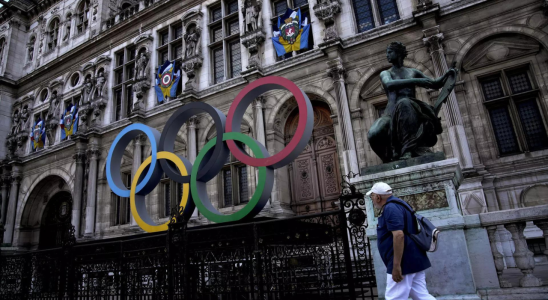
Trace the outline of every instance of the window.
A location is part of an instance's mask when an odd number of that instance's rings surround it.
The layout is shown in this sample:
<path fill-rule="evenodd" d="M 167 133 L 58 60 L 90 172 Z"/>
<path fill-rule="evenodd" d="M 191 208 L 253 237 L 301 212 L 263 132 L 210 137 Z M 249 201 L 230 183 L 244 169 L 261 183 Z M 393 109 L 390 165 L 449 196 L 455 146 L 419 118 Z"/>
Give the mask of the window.
<path fill-rule="evenodd" d="M 59 19 L 55 17 L 50 23 L 47 34 L 48 38 L 48 50 L 52 50 L 56 47 L 58 43 L 59 27 Z"/>
<path fill-rule="evenodd" d="M 79 83 L 80 77 L 78 73 L 74 73 L 71 78 L 71 83 L 72 87 L 74 87 Z"/>
<path fill-rule="evenodd" d="M 48 99 L 49 93 L 48 89 L 46 88 L 45 90 L 44 88 L 40 94 L 40 99 L 43 103 L 44 102 Z"/>
<path fill-rule="evenodd" d="M 272 24 L 277 24 L 278 18 L 285 14 L 287 9 L 290 8 L 296 11 L 299 9 L 301 10 L 301 23 L 307 20 L 307 24 L 310 24 L 310 18 L 309 5 L 308 0 L 282 0 L 280 1 L 273 2 L 273 11 L 274 15 L 271 19 Z M 308 47 L 309 48 L 297 51 L 297 54 L 303 53 L 313 48 L 314 42 L 312 28 L 309 32 L 308 43 Z M 276 55 L 276 60 L 281 60 L 292 57 L 294 53 L 288 53 L 283 57 L 279 57 Z M 282 24 L 285 20 L 281 20 Z"/>
<path fill-rule="evenodd" d="M 210 41 L 210 49 L 212 65 L 212 80 L 214 84 L 219 83 L 229 78 L 233 78 L 239 76 L 241 72 L 241 54 L 240 33 L 240 22 L 238 14 L 238 1 L 221 1 L 221 4 L 215 6 L 210 9 L 210 17 L 211 21 L 209 25 Z"/>
<path fill-rule="evenodd" d="M 249 202 L 248 172 L 247 166 L 242 164 L 231 155 L 230 156 L 221 173 L 222 187 L 222 203 L 220 203 L 220 207 L 228 207 Z"/>
<path fill-rule="evenodd" d="M 83 33 L 87 30 L 89 26 L 90 8 L 90 0 L 83 0 L 78 7 L 77 14 L 76 24 L 77 30 L 77 34 L 79 34 Z"/>
<path fill-rule="evenodd" d="M 548 138 L 542 114 L 538 104 L 538 89 L 533 85 L 528 67 L 505 70 L 492 75 L 480 78 L 479 80 L 484 99 L 484 103 L 487 109 L 500 155 L 506 155 L 518 153 L 526 151 L 533 151 L 548 148 Z"/>
<path fill-rule="evenodd" d="M 396 0 L 352 0 L 352 4 L 357 25 L 358 32 L 364 32 L 372 29 L 376 27 L 394 22 L 400 18 Z"/>
<path fill-rule="evenodd" d="M 115 77 L 114 96 L 115 104 L 114 117 L 116 121 L 129 116 L 132 110 L 133 100 L 133 90 L 132 86 L 135 74 L 135 48 L 131 47 L 127 47 L 115 54 L 116 60 L 116 66 L 114 70 Z"/>
<path fill-rule="evenodd" d="M 117 195 L 111 192 L 111 225 L 113 226 L 126 224 L 130 223 L 131 218 L 130 211 L 130 203 L 129 198 L 124 198 Z M 124 183 L 129 190 L 131 181 L 131 175 L 127 173 L 122 173 L 122 179 Z"/>
<path fill-rule="evenodd" d="M 181 200 L 182 196 L 183 189 L 183 185 L 172 180 L 168 180 L 166 176 L 162 181 L 162 188 L 163 210 L 163 217 L 170 217 L 173 209 L 177 208 Z"/>
<path fill-rule="evenodd" d="M 173 24 L 163 29 L 159 32 L 160 40 L 157 48 L 158 58 L 158 66 L 163 65 L 166 60 L 174 61 L 175 60 L 181 61 L 183 57 L 183 43 L 182 39 L 183 35 L 183 31 L 182 24 L 178 23 L 177 24 Z"/>

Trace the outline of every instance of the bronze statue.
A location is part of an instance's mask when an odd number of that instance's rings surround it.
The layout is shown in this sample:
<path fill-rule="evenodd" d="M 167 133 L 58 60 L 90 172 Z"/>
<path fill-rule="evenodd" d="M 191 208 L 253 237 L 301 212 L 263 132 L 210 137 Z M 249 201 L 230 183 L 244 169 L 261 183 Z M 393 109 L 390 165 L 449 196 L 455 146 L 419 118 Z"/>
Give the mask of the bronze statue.
<path fill-rule="evenodd" d="M 442 133 L 441 121 L 438 115 L 442 105 L 447 99 L 454 86 L 458 71 L 452 68 L 441 77 L 436 79 L 429 78 L 417 69 L 404 67 L 403 62 L 407 54 L 406 46 L 399 42 L 393 42 L 387 48 L 387 58 L 393 67 L 380 73 L 381 81 L 388 98 L 388 103 L 383 115 L 375 121 L 368 133 L 368 139 L 372 149 L 384 162 L 407 159 L 431 152 L 430 148 L 437 143 L 437 135 Z M 432 89 L 438 89 L 443 88 L 435 105 L 432 106 L 415 98 L 415 86 Z"/>

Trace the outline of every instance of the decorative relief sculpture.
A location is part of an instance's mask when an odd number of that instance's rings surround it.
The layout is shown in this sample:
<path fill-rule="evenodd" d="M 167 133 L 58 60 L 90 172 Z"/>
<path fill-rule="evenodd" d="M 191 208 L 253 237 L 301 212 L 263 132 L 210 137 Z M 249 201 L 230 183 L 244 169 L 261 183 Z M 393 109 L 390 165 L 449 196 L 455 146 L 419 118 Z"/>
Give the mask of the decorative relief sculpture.
<path fill-rule="evenodd" d="M 455 85 L 457 70 L 451 69 L 438 79 L 427 78 L 423 73 L 416 69 L 404 67 L 403 62 L 407 54 L 406 46 L 399 42 L 393 42 L 388 46 L 387 53 L 388 61 L 394 65 L 391 69 L 381 72 L 381 81 L 388 98 L 388 103 L 383 116 L 375 121 L 368 133 L 368 138 L 373 151 L 385 162 L 407 159 L 431 152 L 430 148 L 437 143 L 437 135 L 442 133 L 441 121 L 438 115 L 442 105 L 447 99 Z M 428 104 L 417 99 L 415 93 L 415 86 L 426 88 L 439 89 L 443 87 L 434 106 Z"/>
<path fill-rule="evenodd" d="M 185 46 L 185 58 L 189 58 L 194 56 L 198 54 L 197 47 L 199 44 L 200 37 L 200 33 L 195 26 L 188 30 L 190 31 L 189 32 L 184 34 Z"/>
<path fill-rule="evenodd" d="M 243 9 L 242 10 L 246 17 L 245 21 L 245 32 L 241 39 L 242 44 L 249 50 L 249 57 L 247 69 L 261 68 L 259 53 L 260 46 L 265 42 L 266 36 L 263 30 L 261 6 L 263 2 L 257 0 L 254 4 L 252 0 L 247 0 Z"/>
<path fill-rule="evenodd" d="M 91 100 L 92 95 L 93 83 L 90 76 L 89 76 L 85 78 L 85 79 L 81 93 L 81 96 L 79 105 L 81 106 L 85 104 L 88 104 Z"/>
<path fill-rule="evenodd" d="M 145 51 L 147 49 L 142 48 L 137 61 L 137 65 L 136 78 L 135 82 L 133 86 L 133 90 L 135 97 L 134 99 L 132 111 L 137 112 L 145 109 L 144 97 L 149 89 L 150 87 L 150 69 L 149 65 L 150 57 L 150 53 Z"/>
<path fill-rule="evenodd" d="M 60 124 L 58 119 L 60 115 L 60 100 L 59 102 L 57 91 L 53 91 L 50 100 L 50 106 L 46 116 L 46 135 L 49 147 L 53 145 L 55 140 L 55 133 L 58 125 Z"/>
<path fill-rule="evenodd" d="M 325 28 L 324 41 L 336 40 L 340 37 L 336 29 L 335 22 L 335 18 L 341 11 L 341 3 L 337 0 L 327 1 L 329 0 L 320 0 L 313 7 L 314 12 L 317 17 L 324 22 L 326 29 Z"/>
<path fill-rule="evenodd" d="M 195 83 L 196 74 L 201 67 L 203 63 L 203 59 L 200 52 L 201 28 L 195 24 L 191 24 L 186 30 L 187 31 L 184 35 L 185 45 L 185 58 L 182 63 L 181 67 L 186 74 L 188 79 L 185 85 L 185 91 L 191 91 L 196 89 Z"/>
<path fill-rule="evenodd" d="M 32 62 L 32 61 L 34 57 L 34 51 L 35 37 L 32 37 L 28 45 L 28 62 Z"/>
<path fill-rule="evenodd" d="M 261 2 L 262 1 L 258 0 L 254 5 L 251 0 L 247 0 L 243 9 L 242 8 L 242 12 L 245 16 L 245 32 L 249 32 L 254 31 L 262 27 L 262 17 L 261 6 Z"/>
<path fill-rule="evenodd" d="M 30 118 L 30 114 L 28 110 L 28 106 L 26 104 L 20 111 L 16 109 L 12 116 L 12 126 L 10 132 L 7 137 L 6 141 L 6 145 L 8 152 L 8 159 L 12 159 L 16 158 L 16 151 L 23 146 L 28 138 L 29 134 L 30 124 L 29 125 Z"/>

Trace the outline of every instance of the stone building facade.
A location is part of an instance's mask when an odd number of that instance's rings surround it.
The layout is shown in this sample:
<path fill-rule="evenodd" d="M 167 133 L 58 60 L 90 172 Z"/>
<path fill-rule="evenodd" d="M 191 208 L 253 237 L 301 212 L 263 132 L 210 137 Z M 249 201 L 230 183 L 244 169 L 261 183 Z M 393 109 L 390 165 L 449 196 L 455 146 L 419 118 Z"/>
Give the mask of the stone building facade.
<path fill-rule="evenodd" d="M 108 0 L 56 1 L 44 0 L 37 3 L 11 0 L 0 9 L 0 131 L 2 164 L 1 215 L 5 230 L 3 243 L 23 251 L 46 247 L 49 214 L 69 203 L 77 239 L 99 239 L 141 232 L 130 216 L 128 199 L 117 197 L 108 187 L 105 170 L 108 150 L 117 134 L 127 125 L 138 121 L 161 131 L 173 110 L 192 101 L 203 101 L 226 113 L 232 101 L 247 83 L 264 76 L 283 76 L 295 82 L 313 101 L 315 120 L 314 135 L 306 149 L 293 164 L 276 170 L 274 189 L 263 215 L 281 217 L 336 209 L 342 174 L 365 172 L 382 163 L 369 146 L 366 132 L 382 113 L 387 101 L 378 73 L 390 67 L 386 59 L 386 46 L 393 41 L 403 41 L 409 53 L 404 65 L 418 69 L 431 78 L 440 76 L 454 63 L 460 71 L 459 80 L 441 115 L 444 130 L 433 150 L 456 159 L 465 177 L 457 192 L 458 208 L 464 216 L 548 204 L 548 2 L 539 0 L 320 0 L 206 1 Z M 275 91 L 256 99 L 245 115 L 241 130 L 266 145 L 271 154 L 280 151 L 290 139 L 297 123 L 296 102 L 289 92 Z M 217 177 L 209 183 L 210 198 L 221 211 L 229 213 L 242 207 L 254 192 L 256 172 L 231 158 Z M 287 8 L 301 8 L 311 24 L 310 49 L 296 52 L 282 59 L 277 57 L 272 42 L 272 25 Z M 183 126 L 176 141 L 175 152 L 193 161 L 206 142 L 217 135 L 210 117 L 198 116 Z M 180 62 L 183 73 L 177 97 L 159 104 L 154 89 L 155 70 L 167 59 Z M 147 199 L 150 215 L 159 222 L 166 222 L 180 194 L 180 185 L 166 178 Z M 150 143 L 140 136 L 125 151 L 122 172 L 129 182 L 142 161 L 151 154 Z M 63 140 L 58 119 L 70 104 L 78 107 L 78 133 Z M 499 225 L 494 237 L 508 267 L 514 267 L 512 234 Z M 33 149 L 30 134 L 37 120 L 43 120 L 46 138 L 43 148 Z M 548 233 L 548 222 L 529 222 L 524 235 L 537 241 Z M 418 99 L 431 103 L 437 98 L 437 91 L 418 89 Z M 260 11 L 255 27 L 246 23 L 246 10 L 252 7 Z M 191 224 L 203 224 L 208 222 L 196 213 Z"/>

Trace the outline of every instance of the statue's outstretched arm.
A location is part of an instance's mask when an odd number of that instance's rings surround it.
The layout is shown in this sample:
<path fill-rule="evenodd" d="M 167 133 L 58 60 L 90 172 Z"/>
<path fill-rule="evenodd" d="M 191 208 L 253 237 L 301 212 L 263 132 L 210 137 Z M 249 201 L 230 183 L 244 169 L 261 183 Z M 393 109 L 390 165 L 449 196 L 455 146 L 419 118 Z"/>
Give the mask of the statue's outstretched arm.
<path fill-rule="evenodd" d="M 398 90 L 404 88 L 413 88 L 415 85 L 426 88 L 434 88 L 434 81 L 428 77 L 422 78 L 398 79 L 392 79 L 389 71 L 382 71 L 380 77 L 381 77 L 381 81 L 384 87 L 389 90 Z"/>

